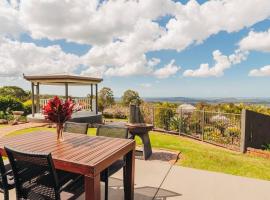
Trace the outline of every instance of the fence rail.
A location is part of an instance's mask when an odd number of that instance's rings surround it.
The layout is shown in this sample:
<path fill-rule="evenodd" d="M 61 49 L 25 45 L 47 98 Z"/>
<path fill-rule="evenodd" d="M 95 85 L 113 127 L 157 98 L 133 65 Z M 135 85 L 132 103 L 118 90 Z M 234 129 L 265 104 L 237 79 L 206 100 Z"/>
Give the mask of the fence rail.
<path fill-rule="evenodd" d="M 204 141 L 226 147 L 231 149 L 238 150 L 240 149 L 241 125 L 241 115 L 239 114 L 217 112 L 213 112 L 201 110 L 194 110 L 180 109 L 164 107 L 141 107 L 145 122 L 153 124 L 155 129 L 167 132 L 181 135 L 185 135 L 191 137 Z"/>

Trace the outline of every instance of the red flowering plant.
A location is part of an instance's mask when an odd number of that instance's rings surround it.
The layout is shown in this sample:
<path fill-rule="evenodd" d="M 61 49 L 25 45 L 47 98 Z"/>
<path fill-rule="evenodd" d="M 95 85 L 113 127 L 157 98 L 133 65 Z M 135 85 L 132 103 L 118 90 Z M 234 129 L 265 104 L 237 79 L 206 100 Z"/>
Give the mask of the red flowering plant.
<path fill-rule="evenodd" d="M 43 109 L 43 113 L 46 119 L 52 122 L 56 123 L 57 127 L 57 139 L 62 139 L 62 135 L 63 125 L 67 120 L 71 119 L 72 113 L 80 110 L 80 108 L 78 105 L 74 104 L 72 100 L 70 99 L 69 99 L 64 102 L 58 97 L 56 95 L 54 98 L 48 101 L 47 105 L 45 105 Z"/>

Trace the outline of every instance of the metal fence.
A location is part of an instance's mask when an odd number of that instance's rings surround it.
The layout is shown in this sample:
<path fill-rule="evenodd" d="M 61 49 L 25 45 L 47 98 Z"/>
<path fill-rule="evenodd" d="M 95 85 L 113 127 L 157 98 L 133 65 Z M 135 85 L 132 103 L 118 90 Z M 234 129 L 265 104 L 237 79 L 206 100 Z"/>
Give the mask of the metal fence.
<path fill-rule="evenodd" d="M 192 110 L 163 107 L 155 107 L 145 106 L 141 108 L 145 122 L 153 124 L 156 130 L 163 131 L 174 134 L 185 135 L 191 137 L 228 148 L 236 150 L 239 150 L 240 146 L 241 126 L 241 115 L 239 114 L 217 112 L 213 112 L 201 110 Z"/>

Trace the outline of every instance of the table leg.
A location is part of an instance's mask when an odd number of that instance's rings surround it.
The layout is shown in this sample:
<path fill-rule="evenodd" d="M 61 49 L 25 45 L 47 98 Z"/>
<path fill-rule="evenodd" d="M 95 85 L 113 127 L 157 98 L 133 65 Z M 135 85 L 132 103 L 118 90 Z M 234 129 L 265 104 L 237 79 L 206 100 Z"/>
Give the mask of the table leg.
<path fill-rule="evenodd" d="M 124 175 L 124 187 L 125 193 L 124 191 L 125 196 L 125 200 L 134 200 L 134 182 L 135 164 L 135 148 L 134 146 L 134 150 L 130 151 L 126 156 L 125 177 Z"/>
<path fill-rule="evenodd" d="M 94 177 L 85 176 L 84 180 L 85 182 L 85 200 L 100 200 L 100 175 L 98 175 Z"/>
<path fill-rule="evenodd" d="M 152 154 L 152 151 L 151 144 L 148 132 L 144 134 L 140 134 L 140 137 L 142 141 L 143 147 L 143 156 L 146 161 Z"/>

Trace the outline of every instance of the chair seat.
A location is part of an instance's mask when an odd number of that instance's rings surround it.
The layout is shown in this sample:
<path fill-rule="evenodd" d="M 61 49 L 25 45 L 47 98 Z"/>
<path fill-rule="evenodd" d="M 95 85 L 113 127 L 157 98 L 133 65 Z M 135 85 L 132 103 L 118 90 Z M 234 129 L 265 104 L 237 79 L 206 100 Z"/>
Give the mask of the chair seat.
<path fill-rule="evenodd" d="M 64 199 L 75 199 L 79 196 L 84 192 L 84 186 L 85 185 L 81 184 L 82 181 L 76 181 L 74 184 L 68 185 L 69 184 L 72 180 L 76 180 L 78 177 L 82 177 L 80 175 L 67 172 L 61 170 L 57 170 L 56 172 L 58 177 L 60 187 L 65 187 L 67 184 L 68 186 L 60 193 L 60 196 Z M 38 185 L 32 184 L 29 185 L 29 190 L 31 187 L 31 192 L 29 192 L 28 198 L 31 199 L 51 199 L 47 195 L 47 193 L 53 192 L 49 185 L 51 181 L 51 177 L 44 175 L 46 176 L 41 176 L 37 177 L 38 181 Z M 81 183 L 79 185 L 78 182 L 80 182 Z M 44 191 L 45 192 L 40 192 L 40 191 Z"/>
<path fill-rule="evenodd" d="M 6 189 L 10 190 L 8 189 L 12 189 L 16 186 L 15 185 L 14 179 L 12 174 L 8 175 L 7 176 L 8 188 Z M 4 165 L 6 166 L 5 167 L 6 171 L 10 171 L 11 169 L 11 167 L 9 163 Z M 0 188 L 3 189 L 2 186 L 2 178 L 0 175 Z"/>
<path fill-rule="evenodd" d="M 70 179 L 75 180 L 77 181 L 68 186 L 60 193 L 61 199 L 65 199 L 72 200 L 78 199 L 84 192 L 84 177 L 77 174 L 73 174 L 68 172 L 61 171 L 57 171 L 57 172 L 59 179 L 61 185 L 64 186 L 66 182 L 67 181 L 69 182 Z M 75 179 L 79 178 L 78 179 L 78 180 Z M 62 185 L 63 183 L 64 185 Z"/>
<path fill-rule="evenodd" d="M 119 160 L 117 161 L 111 165 L 108 169 L 108 176 L 110 176 L 114 174 L 118 171 L 125 166 L 125 164 L 124 160 Z M 104 170 L 101 174 L 101 181 L 103 181 L 104 182 L 106 178 L 106 170 Z"/>
<path fill-rule="evenodd" d="M 80 176 L 80 175 L 68 172 L 61 170 L 56 170 L 59 181 L 60 186 L 61 186 L 65 185 L 68 181 L 73 180 L 74 180 Z"/>

